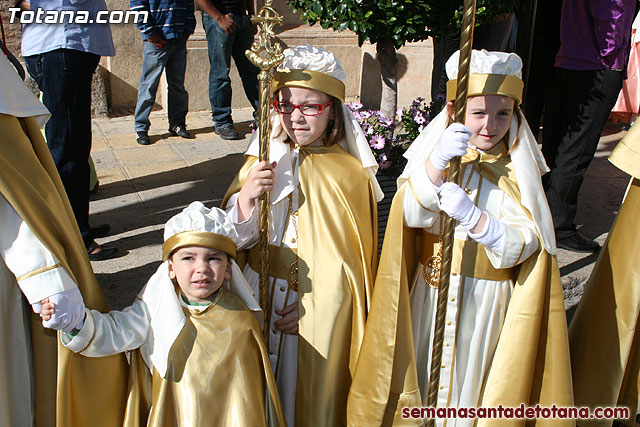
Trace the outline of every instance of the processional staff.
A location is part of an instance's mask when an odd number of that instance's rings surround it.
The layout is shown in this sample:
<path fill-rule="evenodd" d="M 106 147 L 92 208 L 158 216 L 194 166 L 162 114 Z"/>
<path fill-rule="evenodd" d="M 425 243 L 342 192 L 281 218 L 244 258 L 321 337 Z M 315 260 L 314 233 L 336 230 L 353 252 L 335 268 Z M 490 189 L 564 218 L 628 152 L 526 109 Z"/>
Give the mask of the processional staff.
<path fill-rule="evenodd" d="M 436 408 L 439 384 L 445 321 L 453 250 L 455 219 L 447 217 L 444 229 L 442 254 L 438 292 L 437 307 L 432 352 L 427 401 L 427 406 Z M 459 123 L 465 123 L 467 91 L 473 39 L 473 33 L 475 22 L 476 0 L 464 0 L 464 6 L 461 33 L 460 51 L 455 102 L 455 121 Z M 461 184 L 460 163 L 460 157 L 456 157 L 450 161 L 449 180 L 459 185 Z M 435 426 L 435 419 L 430 419 L 426 426 Z"/>
<path fill-rule="evenodd" d="M 245 52 L 250 61 L 262 71 L 258 74 L 260 98 L 259 115 L 259 161 L 269 161 L 269 137 L 271 132 L 270 113 L 270 104 L 273 75 L 272 70 L 285 59 L 280 44 L 271 42 L 275 35 L 273 31 L 274 26 L 282 23 L 283 19 L 272 6 L 273 0 L 266 0 L 264 5 L 259 11 L 257 15 L 251 17 L 251 22 L 257 25 L 259 30 L 258 39 L 253 42 L 251 48 Z M 259 199 L 259 237 L 258 241 L 259 259 L 259 287 L 260 293 L 259 302 L 264 314 L 263 336 L 266 342 L 268 339 L 271 314 L 272 309 L 270 296 L 268 291 L 269 285 L 269 254 L 268 250 L 269 240 L 269 209 L 270 201 L 269 192 L 265 192 Z"/>

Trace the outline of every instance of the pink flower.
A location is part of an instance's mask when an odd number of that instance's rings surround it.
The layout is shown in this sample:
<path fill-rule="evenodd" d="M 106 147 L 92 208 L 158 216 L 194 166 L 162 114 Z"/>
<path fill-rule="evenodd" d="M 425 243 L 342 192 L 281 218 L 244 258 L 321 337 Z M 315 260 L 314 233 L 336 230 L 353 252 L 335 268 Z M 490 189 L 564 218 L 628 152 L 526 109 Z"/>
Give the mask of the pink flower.
<path fill-rule="evenodd" d="M 360 112 L 360 116 L 364 119 L 367 119 L 371 117 L 372 115 L 372 113 L 370 111 L 366 110 Z"/>
<path fill-rule="evenodd" d="M 384 148 L 385 144 L 385 140 L 383 136 L 379 135 L 375 135 L 371 138 L 370 142 L 370 146 L 375 149 L 380 149 Z"/>
<path fill-rule="evenodd" d="M 393 120 L 389 118 L 384 115 L 383 114 L 380 118 L 380 122 L 382 123 L 384 127 L 389 128 L 393 126 L 394 122 Z"/>
<path fill-rule="evenodd" d="M 362 104 L 358 102 L 352 102 L 348 104 L 348 107 L 352 110 L 356 111 L 361 109 L 362 107 L 363 109 L 363 104 Z"/>
<path fill-rule="evenodd" d="M 374 131 L 373 126 L 372 126 L 369 124 L 366 123 L 362 126 L 364 126 L 364 132 L 368 135 L 372 135 Z"/>
<path fill-rule="evenodd" d="M 398 107 L 396 111 L 396 115 L 398 122 L 401 122 L 402 120 L 403 113 L 403 109 L 402 107 Z"/>
<path fill-rule="evenodd" d="M 421 112 L 418 112 L 414 117 L 414 121 L 418 124 L 422 124 L 426 123 L 426 119 L 424 116 Z"/>

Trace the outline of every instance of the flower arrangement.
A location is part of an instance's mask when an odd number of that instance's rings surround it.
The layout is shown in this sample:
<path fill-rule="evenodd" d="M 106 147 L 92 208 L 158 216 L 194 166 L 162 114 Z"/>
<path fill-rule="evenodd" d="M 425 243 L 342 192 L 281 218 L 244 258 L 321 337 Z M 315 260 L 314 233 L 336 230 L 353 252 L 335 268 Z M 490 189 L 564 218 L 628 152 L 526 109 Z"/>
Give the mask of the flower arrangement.
<path fill-rule="evenodd" d="M 398 108 L 397 114 L 400 119 L 400 125 L 404 131 L 400 138 L 409 144 L 415 140 L 420 133 L 441 110 L 444 106 L 445 102 L 443 97 L 438 97 L 429 104 L 421 97 L 417 97 L 412 103 L 409 108 Z"/>
<path fill-rule="evenodd" d="M 352 102 L 347 105 L 358 121 L 367 138 L 380 169 L 387 169 L 392 165 L 392 161 L 390 157 L 390 152 L 391 148 L 396 141 L 394 134 L 396 125 L 394 120 L 388 117 L 381 111 L 363 109 L 363 104 L 356 102 Z"/>
<path fill-rule="evenodd" d="M 444 99 L 439 98 L 427 104 L 424 98 L 416 98 L 408 108 L 398 108 L 395 120 L 388 117 L 381 111 L 364 109 L 363 104 L 356 102 L 352 102 L 346 105 L 355 116 L 368 139 L 369 144 L 381 170 L 392 168 L 399 174 L 407 163 L 403 155 L 407 148 L 416 138 L 422 130 L 441 109 L 444 105 Z M 402 130 L 402 133 L 396 134 L 396 130 Z"/>

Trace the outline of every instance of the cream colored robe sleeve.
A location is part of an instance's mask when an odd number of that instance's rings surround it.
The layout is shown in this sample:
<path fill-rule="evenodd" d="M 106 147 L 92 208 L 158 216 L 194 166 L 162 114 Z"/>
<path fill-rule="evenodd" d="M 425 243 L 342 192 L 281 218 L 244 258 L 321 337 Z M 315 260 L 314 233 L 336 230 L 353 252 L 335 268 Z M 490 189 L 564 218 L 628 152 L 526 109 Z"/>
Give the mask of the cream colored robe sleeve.
<path fill-rule="evenodd" d="M 8 268 L 15 276 L 20 288 L 30 304 L 37 303 L 52 295 L 77 287 L 75 283 L 67 271 L 55 257 L 40 241 L 33 233 L 28 225 L 17 213 L 4 197 L 0 195 L 0 252 Z"/>
<path fill-rule="evenodd" d="M 72 351 L 91 357 L 101 357 L 139 348 L 149 339 L 151 333 L 150 318 L 146 305 L 142 300 L 137 299 L 132 305 L 121 311 L 114 310 L 108 313 L 101 313 L 95 310 L 85 310 L 86 315 L 84 324 L 79 333 L 73 337 L 69 334 L 61 333 L 61 339 L 63 344 Z"/>

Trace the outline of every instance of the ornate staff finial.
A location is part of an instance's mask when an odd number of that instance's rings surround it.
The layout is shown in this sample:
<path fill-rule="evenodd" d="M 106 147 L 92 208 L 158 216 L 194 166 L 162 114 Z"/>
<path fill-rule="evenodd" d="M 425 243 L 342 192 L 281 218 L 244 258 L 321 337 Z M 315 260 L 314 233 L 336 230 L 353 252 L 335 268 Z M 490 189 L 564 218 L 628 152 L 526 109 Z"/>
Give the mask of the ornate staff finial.
<path fill-rule="evenodd" d="M 273 29 L 275 25 L 281 24 L 283 19 L 272 6 L 273 0 L 266 0 L 264 5 L 259 11 L 257 15 L 251 17 L 251 22 L 258 26 L 258 39 L 253 42 L 250 50 L 245 52 L 250 61 L 262 71 L 258 74 L 260 98 L 259 115 L 259 136 L 260 140 L 259 153 L 259 161 L 268 160 L 269 154 L 270 119 L 269 108 L 271 96 L 271 85 L 273 77 L 271 70 L 281 63 L 284 59 L 281 44 L 271 42 L 275 35 Z M 268 342 L 272 303 L 268 290 L 269 286 L 268 258 L 269 252 L 269 210 L 270 202 L 269 192 L 265 192 L 259 199 L 260 217 L 260 233 L 258 241 L 259 259 L 260 263 L 259 272 L 260 305 L 263 310 L 264 316 L 263 335 L 267 344 Z"/>

